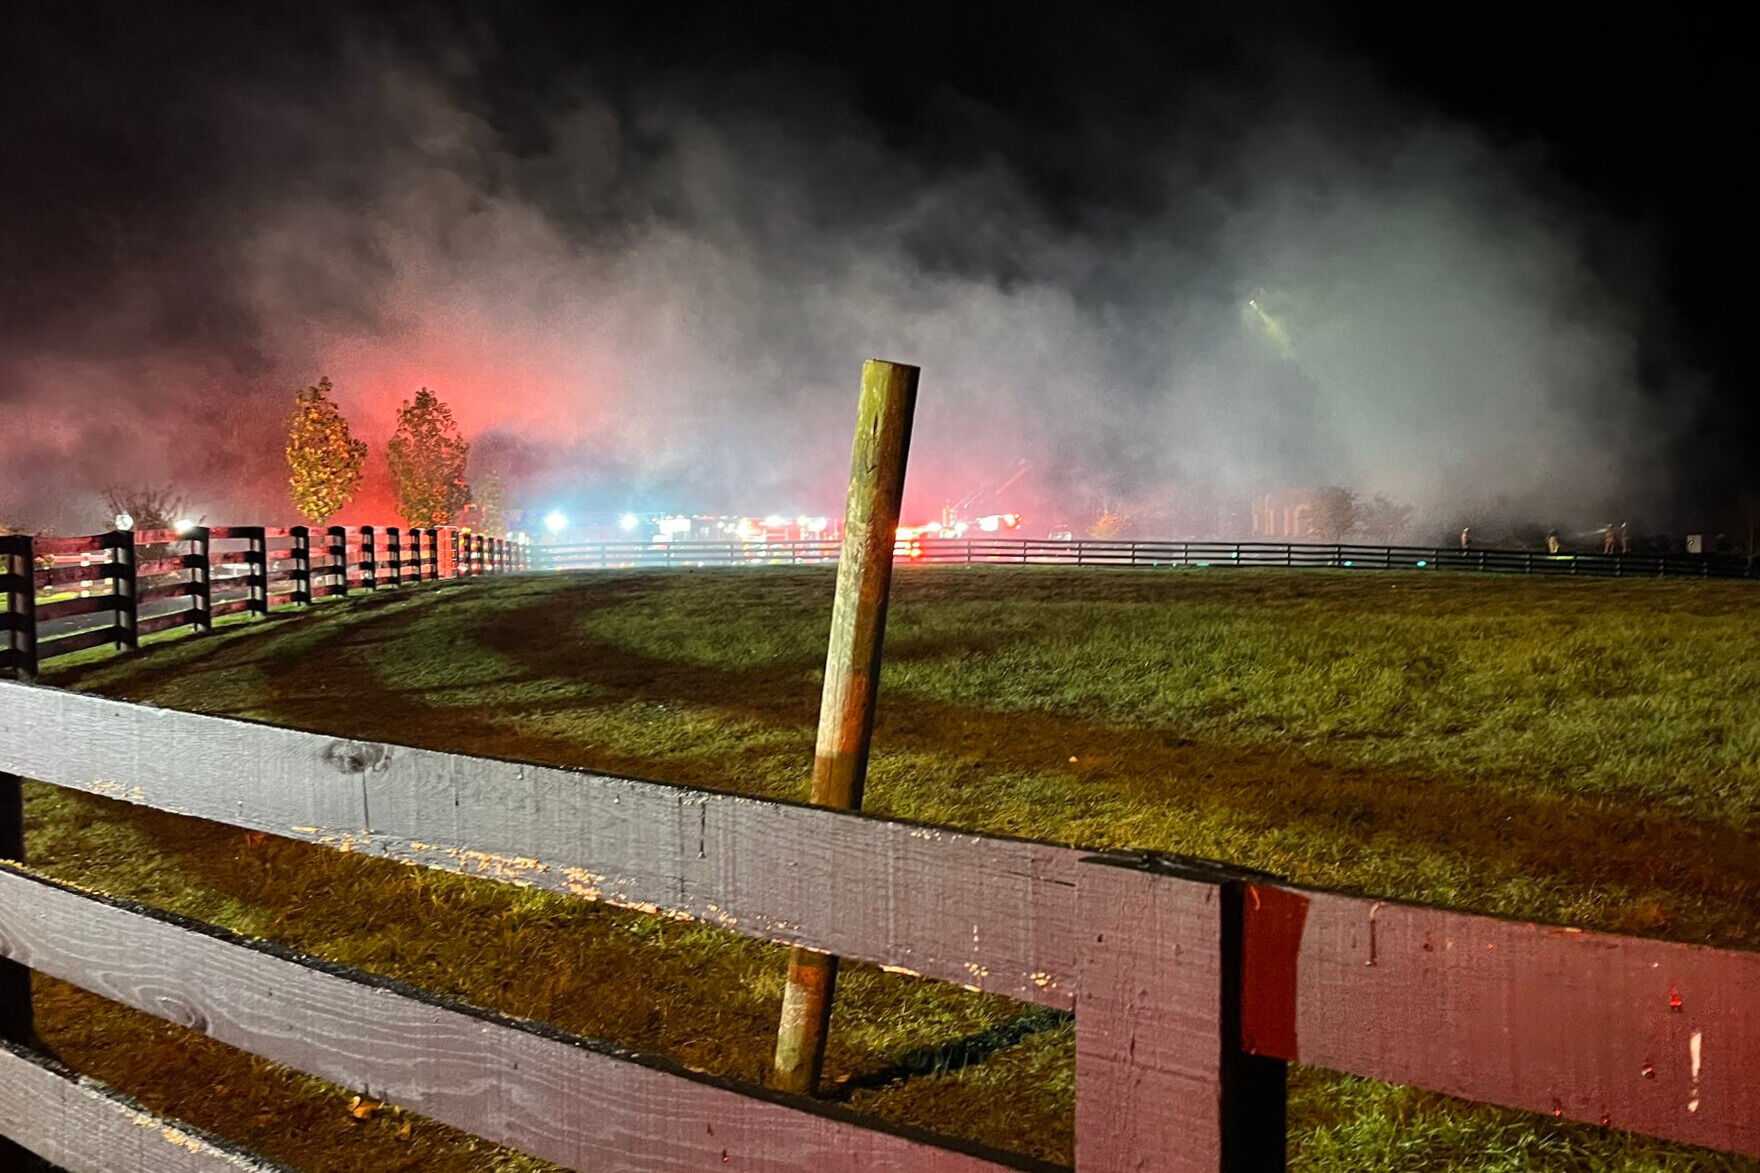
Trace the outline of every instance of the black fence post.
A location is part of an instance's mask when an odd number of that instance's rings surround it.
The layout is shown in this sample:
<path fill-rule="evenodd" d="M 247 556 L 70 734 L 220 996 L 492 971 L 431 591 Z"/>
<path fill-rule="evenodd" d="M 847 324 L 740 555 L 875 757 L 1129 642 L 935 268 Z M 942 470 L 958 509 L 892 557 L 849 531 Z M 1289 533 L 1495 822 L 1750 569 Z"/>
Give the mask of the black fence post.
<path fill-rule="evenodd" d="M 375 591 L 377 584 L 377 573 L 375 531 L 372 525 L 362 525 L 359 530 L 361 543 L 359 568 L 362 590 Z"/>
<path fill-rule="evenodd" d="M 1246 883 L 1220 869 L 1201 869 L 1169 859 L 1099 856 L 1082 859 L 1076 873 L 1079 993 L 1076 1008 L 1075 1173 L 1114 1173 L 1118 1170 L 1160 1168 L 1219 1173 L 1275 1173 L 1286 1168 L 1287 1067 L 1285 1062 L 1249 1054 L 1242 1048 L 1242 984 Z"/>
<path fill-rule="evenodd" d="M 34 1028 L 30 969 L 22 963 L 0 958 L 0 1039 L 22 1047 L 35 1048 L 38 1042 Z M 22 783 L 20 776 L 0 772 L 0 860 L 24 864 L 24 829 Z M 0 1168 L 28 1173 L 48 1170 L 48 1166 L 28 1150 L 0 1135 Z"/>
<path fill-rule="evenodd" d="M 189 530 L 181 540 L 189 543 L 190 551 L 183 556 L 182 562 L 186 571 L 191 609 L 191 625 L 197 634 L 212 631 L 211 580 L 211 533 L 209 527 L 197 526 Z"/>
<path fill-rule="evenodd" d="M 402 555 L 400 531 L 398 527 L 385 527 L 385 547 L 388 572 L 388 585 L 395 587 L 402 586 L 402 570 L 401 561 Z"/>
<path fill-rule="evenodd" d="M 109 532 L 103 539 L 110 549 L 111 575 L 111 592 L 117 603 L 116 616 L 117 637 L 114 646 L 117 651 L 138 649 L 138 605 L 135 548 L 133 530 Z"/>
<path fill-rule="evenodd" d="M 440 559 L 439 528 L 431 527 L 427 530 L 428 540 L 427 547 L 429 563 L 428 579 L 437 580 L 440 576 Z"/>
<path fill-rule="evenodd" d="M 268 597 L 268 568 L 266 531 L 264 527 L 244 527 L 243 534 L 247 541 L 246 557 L 248 570 L 247 585 L 248 596 L 247 613 L 253 616 L 267 616 L 269 612 Z"/>
<path fill-rule="evenodd" d="M 35 631 L 35 606 L 36 584 L 34 542 L 30 535 L 2 535 L 0 541 L 0 595 L 5 601 L 4 611 L 0 611 L 0 631 L 6 632 L 5 655 L 0 658 L 0 668 L 16 679 L 31 681 L 36 678 Z"/>
<path fill-rule="evenodd" d="M 327 529 L 328 549 L 327 584 L 323 592 L 325 596 L 346 596 L 348 592 L 347 533 L 345 527 L 332 526 Z"/>
<path fill-rule="evenodd" d="M 307 526 L 294 526 L 289 529 L 292 567 L 289 575 L 292 581 L 291 603 L 295 606 L 310 606 L 312 599 L 310 541 L 310 532 Z"/>
<path fill-rule="evenodd" d="M 417 527 L 413 527 L 408 531 L 410 539 L 410 556 L 414 571 L 414 578 L 417 583 L 423 582 L 425 565 L 424 560 L 423 529 Z"/>

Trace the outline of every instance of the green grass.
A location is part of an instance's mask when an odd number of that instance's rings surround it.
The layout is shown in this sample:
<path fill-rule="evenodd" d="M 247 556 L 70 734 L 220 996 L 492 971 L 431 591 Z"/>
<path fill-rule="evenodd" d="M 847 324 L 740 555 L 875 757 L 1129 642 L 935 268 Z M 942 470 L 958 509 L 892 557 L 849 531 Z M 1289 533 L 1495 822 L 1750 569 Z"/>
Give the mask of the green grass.
<path fill-rule="evenodd" d="M 1760 862 L 1750 848 L 1760 801 L 1760 598 L 1749 583 L 1584 581 L 1388 573 L 902 568 L 895 584 L 867 807 L 912 818 L 1091 845 L 1157 848 L 1222 858 L 1309 882 L 1508 915 L 1738 946 L 1760 945 Z M 555 762 L 781 797 L 805 797 L 833 580 L 828 570 L 563 574 L 432 586 L 154 645 L 138 658 L 89 653 L 50 673 L 49 682 L 137 700 L 360 737 Z M 472 1000 L 749 1079 L 762 1077 L 780 998 L 781 950 L 720 931 L 393 865 L 32 787 L 30 855 L 47 871 Z M 537 1167 L 419 1121 L 402 1140 L 396 1116 L 355 1121 L 344 1096 L 45 980 L 43 1030 L 71 1061 L 159 1106 L 309 1169 Z M 1305 1170 L 1760 1170 L 1758 1164 L 1299 1068 L 1293 1078 L 1291 1164 Z M 1069 1160 L 1073 1031 L 1054 1023 L 968 1067 L 849 1093 L 856 1109 L 1058 1160 Z M 827 1072 L 857 1083 L 912 1051 L 997 1029 L 1026 1010 L 1008 1001 L 854 966 L 841 987 Z"/>

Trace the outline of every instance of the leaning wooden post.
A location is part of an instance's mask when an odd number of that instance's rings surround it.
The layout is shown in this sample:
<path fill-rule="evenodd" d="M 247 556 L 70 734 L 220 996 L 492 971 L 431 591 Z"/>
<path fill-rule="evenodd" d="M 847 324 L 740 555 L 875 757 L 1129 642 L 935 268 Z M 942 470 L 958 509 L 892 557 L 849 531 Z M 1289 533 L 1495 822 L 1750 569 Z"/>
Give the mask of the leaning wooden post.
<path fill-rule="evenodd" d="M 812 803 L 846 809 L 860 808 L 868 759 L 879 678 L 886 611 L 919 368 L 871 359 L 864 365 L 810 796 Z M 772 1086 L 795 1093 L 811 1093 L 819 1081 L 837 971 L 837 957 L 797 947 L 791 953 L 772 1074 Z"/>

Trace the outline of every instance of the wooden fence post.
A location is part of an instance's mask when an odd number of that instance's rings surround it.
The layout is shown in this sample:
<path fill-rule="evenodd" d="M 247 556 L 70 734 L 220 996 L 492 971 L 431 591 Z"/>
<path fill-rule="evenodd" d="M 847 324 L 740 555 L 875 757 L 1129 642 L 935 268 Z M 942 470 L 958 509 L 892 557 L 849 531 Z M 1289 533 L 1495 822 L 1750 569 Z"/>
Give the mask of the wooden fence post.
<path fill-rule="evenodd" d="M 206 633 L 212 630 L 211 575 L 211 539 L 209 526 L 195 526 L 180 539 L 189 543 L 191 550 L 182 557 L 183 565 L 186 571 L 191 610 L 191 625 L 196 633 Z"/>
<path fill-rule="evenodd" d="M 1229 872 L 1154 856 L 1119 854 L 1086 858 L 1077 870 L 1077 921 L 1086 931 L 1078 958 L 1079 990 L 1076 1012 L 1076 1173 L 1120 1173 L 1148 1169 L 1179 1173 L 1273 1173 L 1285 1167 L 1286 1064 L 1240 1050 L 1240 1021 L 1243 882 Z"/>
<path fill-rule="evenodd" d="M 420 583 L 423 579 L 423 556 L 422 529 L 418 527 L 412 527 L 408 529 L 410 559 L 413 564 L 415 582 Z"/>
<path fill-rule="evenodd" d="M 327 531 L 329 545 L 327 576 L 331 581 L 326 585 L 324 596 L 346 596 L 348 591 L 347 532 L 345 526 L 330 526 Z"/>
<path fill-rule="evenodd" d="M 35 606 L 36 589 L 34 541 L 30 535 L 0 535 L 0 579 L 8 580 L 0 592 L 6 600 L 2 630 L 7 632 L 6 649 L 9 653 L 9 663 L 0 663 L 15 679 L 34 682 L 37 674 Z"/>
<path fill-rule="evenodd" d="M 310 606 L 312 599 L 310 541 L 310 532 L 307 526 L 293 526 L 289 531 L 293 564 L 289 575 L 293 584 L 290 602 L 295 606 Z"/>
<path fill-rule="evenodd" d="M 861 805 L 877 695 L 890 582 L 919 372 L 917 367 L 871 359 L 864 365 L 810 796 L 812 803 L 853 810 Z M 819 1081 L 835 984 L 837 957 L 797 947 L 791 952 L 772 1074 L 773 1086 L 798 1093 L 811 1092 Z"/>
<path fill-rule="evenodd" d="M 23 1047 L 35 1048 L 38 1042 L 34 1028 L 30 969 L 23 963 L 0 958 L 0 1039 Z M 22 864 L 24 860 L 24 824 L 21 778 L 13 774 L 0 772 L 0 860 Z M 0 1168 L 27 1173 L 48 1172 L 49 1166 L 24 1147 L 0 1134 Z"/>
<path fill-rule="evenodd" d="M 359 566 L 362 590 L 370 591 L 377 590 L 377 570 L 375 536 L 375 528 L 370 525 L 362 525 L 359 530 L 361 537 L 360 561 Z"/>
<path fill-rule="evenodd" d="M 110 547 L 110 560 L 112 564 L 111 591 L 117 602 L 116 618 L 117 638 L 114 645 L 117 652 L 138 648 L 138 605 L 134 537 L 133 531 L 113 531 L 104 536 L 104 543 Z"/>
<path fill-rule="evenodd" d="M 268 568 L 266 531 L 264 527 L 247 527 L 244 532 L 247 542 L 247 557 L 248 575 L 247 582 L 248 600 L 247 613 L 253 616 L 267 616 L 269 612 L 268 597 Z"/>
<path fill-rule="evenodd" d="M 386 536 L 386 553 L 389 572 L 389 585 L 395 587 L 402 586 L 402 552 L 400 531 L 398 527 L 387 527 L 385 532 Z"/>

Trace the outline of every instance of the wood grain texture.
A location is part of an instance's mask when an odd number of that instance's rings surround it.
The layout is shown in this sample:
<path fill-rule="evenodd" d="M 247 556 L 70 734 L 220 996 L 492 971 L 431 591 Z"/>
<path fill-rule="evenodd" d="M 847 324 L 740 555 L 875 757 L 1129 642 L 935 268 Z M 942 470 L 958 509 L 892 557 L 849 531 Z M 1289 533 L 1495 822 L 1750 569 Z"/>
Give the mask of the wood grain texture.
<path fill-rule="evenodd" d="M 66 586 L 77 584 L 90 584 L 94 589 L 106 582 L 115 575 L 114 563 L 102 562 L 83 566 L 37 567 L 34 572 L 34 580 L 39 587 Z"/>
<path fill-rule="evenodd" d="M 290 1169 L 172 1120 L 154 1114 L 136 1102 L 45 1057 L 0 1042 L 0 1130 L 66 1173 L 295 1173 Z"/>
<path fill-rule="evenodd" d="M 144 636 L 165 630 L 190 625 L 194 622 L 194 612 L 188 608 L 169 613 L 138 620 L 136 627 L 137 634 Z"/>
<path fill-rule="evenodd" d="M 128 630 L 116 624 L 101 628 L 60 637 L 40 642 L 37 651 L 39 661 L 73 653 L 120 640 L 129 635 Z"/>
<path fill-rule="evenodd" d="M 39 622 L 102 611 L 115 611 L 124 601 L 112 593 L 100 596 L 73 598 L 38 604 L 37 617 Z"/>
<path fill-rule="evenodd" d="M 1243 1044 L 1253 1051 L 1473 1099 L 1760 1156 L 1760 955 L 1525 923 L 1273 885 L 1255 885 L 1246 899 Z"/>
<path fill-rule="evenodd" d="M 86 553 L 108 548 L 104 541 L 112 535 L 102 534 L 59 538 L 47 537 L 39 537 L 35 539 L 35 551 L 38 556 L 53 555 L 64 555 Z"/>
<path fill-rule="evenodd" d="M 989 1171 L 1012 1167 L 970 1148 L 936 1148 L 927 1137 L 865 1125 L 849 1113 L 692 1073 L 666 1061 L 556 1034 L 543 1027 L 438 999 L 343 967 L 304 958 L 204 926 L 80 893 L 10 868 L 0 868 L 0 952 L 31 967 L 252 1052 L 572 1168 L 671 1171 L 722 1167 L 798 1173 L 827 1169 Z"/>
<path fill-rule="evenodd" d="M 1077 869 L 1078 907 L 1084 934 L 1076 1022 L 1076 1170 L 1081 1173 L 1163 1170 L 1169 1173 L 1263 1173 L 1284 1167 L 1285 1091 L 1282 1065 L 1240 1053 L 1235 1043 L 1238 1009 L 1232 986 L 1238 978 L 1238 883 L 1216 874 L 1171 863 L 1164 857 L 1092 856 Z"/>
<path fill-rule="evenodd" d="M 337 738 L 0 681 L 0 768 L 73 788 L 256 830 L 640 908 L 672 911 L 758 937 L 811 947 L 1057 1007 L 1073 1006 L 1075 850 L 592 773 Z"/>

